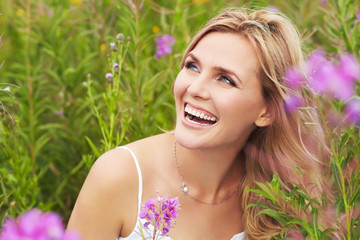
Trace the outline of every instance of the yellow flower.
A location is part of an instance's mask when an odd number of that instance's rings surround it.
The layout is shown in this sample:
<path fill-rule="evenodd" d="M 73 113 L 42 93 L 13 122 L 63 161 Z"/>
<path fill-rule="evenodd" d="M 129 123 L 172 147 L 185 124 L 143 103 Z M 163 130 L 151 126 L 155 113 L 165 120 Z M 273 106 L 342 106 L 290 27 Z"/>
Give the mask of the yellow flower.
<path fill-rule="evenodd" d="M 155 25 L 155 26 L 152 27 L 152 32 L 156 34 L 159 33 L 160 29 L 159 27 Z"/>
<path fill-rule="evenodd" d="M 22 9 L 18 9 L 16 12 L 17 15 L 21 17 L 22 16 L 24 15 L 24 10 Z"/>
<path fill-rule="evenodd" d="M 102 51 L 106 50 L 106 44 L 104 43 L 103 42 L 100 46 L 100 50 Z"/>
<path fill-rule="evenodd" d="M 209 2 L 209 0 L 192 0 L 193 3 L 198 4 L 203 4 Z"/>
<path fill-rule="evenodd" d="M 82 4 L 82 0 L 70 0 L 70 2 L 71 4 L 80 5 Z"/>

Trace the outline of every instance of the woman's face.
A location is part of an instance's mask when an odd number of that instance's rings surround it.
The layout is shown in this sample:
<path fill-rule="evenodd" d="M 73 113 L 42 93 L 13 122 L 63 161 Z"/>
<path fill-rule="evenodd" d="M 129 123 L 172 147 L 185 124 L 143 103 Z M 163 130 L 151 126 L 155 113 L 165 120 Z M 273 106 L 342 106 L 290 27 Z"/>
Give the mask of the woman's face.
<path fill-rule="evenodd" d="M 256 125 L 264 126 L 269 124 L 267 111 L 262 95 L 261 85 L 257 77 L 259 66 L 255 51 L 249 41 L 240 35 L 229 33 L 212 32 L 204 36 L 195 47 L 185 58 L 185 64 L 177 76 L 174 86 L 174 95 L 176 104 L 177 120 L 175 132 L 176 141 L 185 147 L 192 149 L 222 147 L 241 148 Z"/>

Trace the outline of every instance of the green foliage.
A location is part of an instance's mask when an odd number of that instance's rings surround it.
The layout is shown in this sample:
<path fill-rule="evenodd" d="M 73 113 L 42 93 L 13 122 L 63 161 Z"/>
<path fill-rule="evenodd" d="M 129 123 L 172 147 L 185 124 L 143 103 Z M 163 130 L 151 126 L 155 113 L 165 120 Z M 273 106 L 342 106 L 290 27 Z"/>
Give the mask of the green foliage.
<path fill-rule="evenodd" d="M 329 0 L 324 6 L 318 1 L 305 0 L 295 1 L 264 0 L 254 1 L 237 0 L 227 1 L 182 0 L 170 1 L 161 0 L 125 1 L 66 0 L 62 1 L 48 0 L 28 1 L 11 0 L 0 2 L 0 132 L 0 224 L 6 216 L 13 217 L 33 207 L 59 212 L 67 219 L 83 182 L 95 159 L 108 150 L 138 139 L 174 129 L 175 114 L 171 88 L 178 71 L 182 53 L 196 31 L 211 17 L 224 7 L 264 8 L 271 5 L 276 6 L 298 25 L 306 52 L 321 48 L 331 53 L 349 51 L 359 58 L 360 26 L 355 14 L 360 11 L 358 1 L 348 0 L 339 1 Z M 329 128 L 328 133 L 334 155 L 330 165 L 335 184 L 335 212 L 338 219 L 345 215 L 345 224 L 337 222 L 339 226 L 345 226 L 347 237 L 359 238 L 359 219 L 351 216 L 359 209 L 360 200 L 359 171 L 360 133 L 357 127 L 345 128 Z M 267 214 L 283 224 L 285 229 L 297 230 L 310 239 L 329 239 L 337 229 L 329 228 L 318 223 L 317 216 L 325 211 L 326 201 L 320 201 L 310 197 L 306 191 L 295 185 L 292 191 L 286 192 L 279 189 L 279 181 L 275 175 L 271 183 L 257 183 L 259 188 L 251 190 L 269 200 L 249 206 L 264 208 L 259 214 Z M 155 40 L 161 34 L 170 34 L 177 39 L 171 54 L 155 60 L 156 47 Z M 325 102 L 338 112 L 343 112 L 343 104 L 336 102 Z M 106 72 L 114 75 L 110 82 L 105 77 Z M 116 42 L 116 51 L 110 48 L 110 42 Z M 118 33 L 123 33 L 124 39 L 115 39 Z M 119 63 L 119 71 L 113 68 L 114 63 Z M 154 25 L 160 29 L 158 33 L 153 32 Z M 313 219 L 308 219 L 305 215 L 312 215 Z"/>

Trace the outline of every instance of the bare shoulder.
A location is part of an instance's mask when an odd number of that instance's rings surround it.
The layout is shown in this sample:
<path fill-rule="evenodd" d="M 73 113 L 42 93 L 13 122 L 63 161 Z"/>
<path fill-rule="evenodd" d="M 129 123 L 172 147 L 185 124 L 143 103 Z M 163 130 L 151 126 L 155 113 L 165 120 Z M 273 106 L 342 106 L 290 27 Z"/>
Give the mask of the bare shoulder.
<path fill-rule="evenodd" d="M 172 145 L 174 140 L 174 135 L 171 131 L 167 133 L 163 133 L 163 134 L 156 135 L 146 138 L 140 140 L 127 145 L 130 148 L 141 155 L 148 156 L 148 154 L 154 154 L 163 152 L 163 151 L 169 144 Z"/>
<path fill-rule="evenodd" d="M 118 237 L 125 219 L 134 212 L 136 218 L 138 183 L 137 171 L 131 154 L 125 149 L 117 148 L 104 153 L 94 164 L 87 177 L 84 183 L 77 200 L 68 225 L 68 230 L 76 230 L 80 232 L 81 236 L 85 239 L 114 239 Z"/>
<path fill-rule="evenodd" d="M 152 172 L 157 169 L 160 169 L 158 164 L 162 164 L 162 160 L 164 157 L 164 155 L 167 155 L 169 150 L 172 151 L 172 147 L 174 139 L 174 133 L 164 133 L 157 135 L 153 136 L 139 140 L 128 145 L 128 147 L 132 149 L 138 158 L 141 168 L 145 170 L 144 173 L 145 177 L 148 172 Z"/>

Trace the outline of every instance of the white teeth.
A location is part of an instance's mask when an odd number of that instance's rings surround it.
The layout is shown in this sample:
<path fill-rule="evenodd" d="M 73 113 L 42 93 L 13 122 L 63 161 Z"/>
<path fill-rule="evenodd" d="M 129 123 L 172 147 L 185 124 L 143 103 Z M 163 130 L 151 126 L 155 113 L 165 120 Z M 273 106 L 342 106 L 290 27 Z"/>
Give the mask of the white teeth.
<path fill-rule="evenodd" d="M 200 125 L 207 126 L 208 125 L 212 125 L 209 123 L 201 123 L 194 121 L 189 118 L 189 116 L 186 116 L 186 118 L 189 122 Z"/>
<path fill-rule="evenodd" d="M 196 110 L 191 108 L 190 106 L 186 105 L 185 109 L 185 113 L 186 111 L 187 113 L 202 119 L 209 121 L 213 121 L 213 122 L 217 121 L 216 117 L 206 116 L 205 113 L 201 112 L 199 112 Z M 196 121 L 192 121 L 188 118 L 191 122 L 195 122 Z M 204 125 L 209 125 L 207 124 L 201 124 Z"/>

